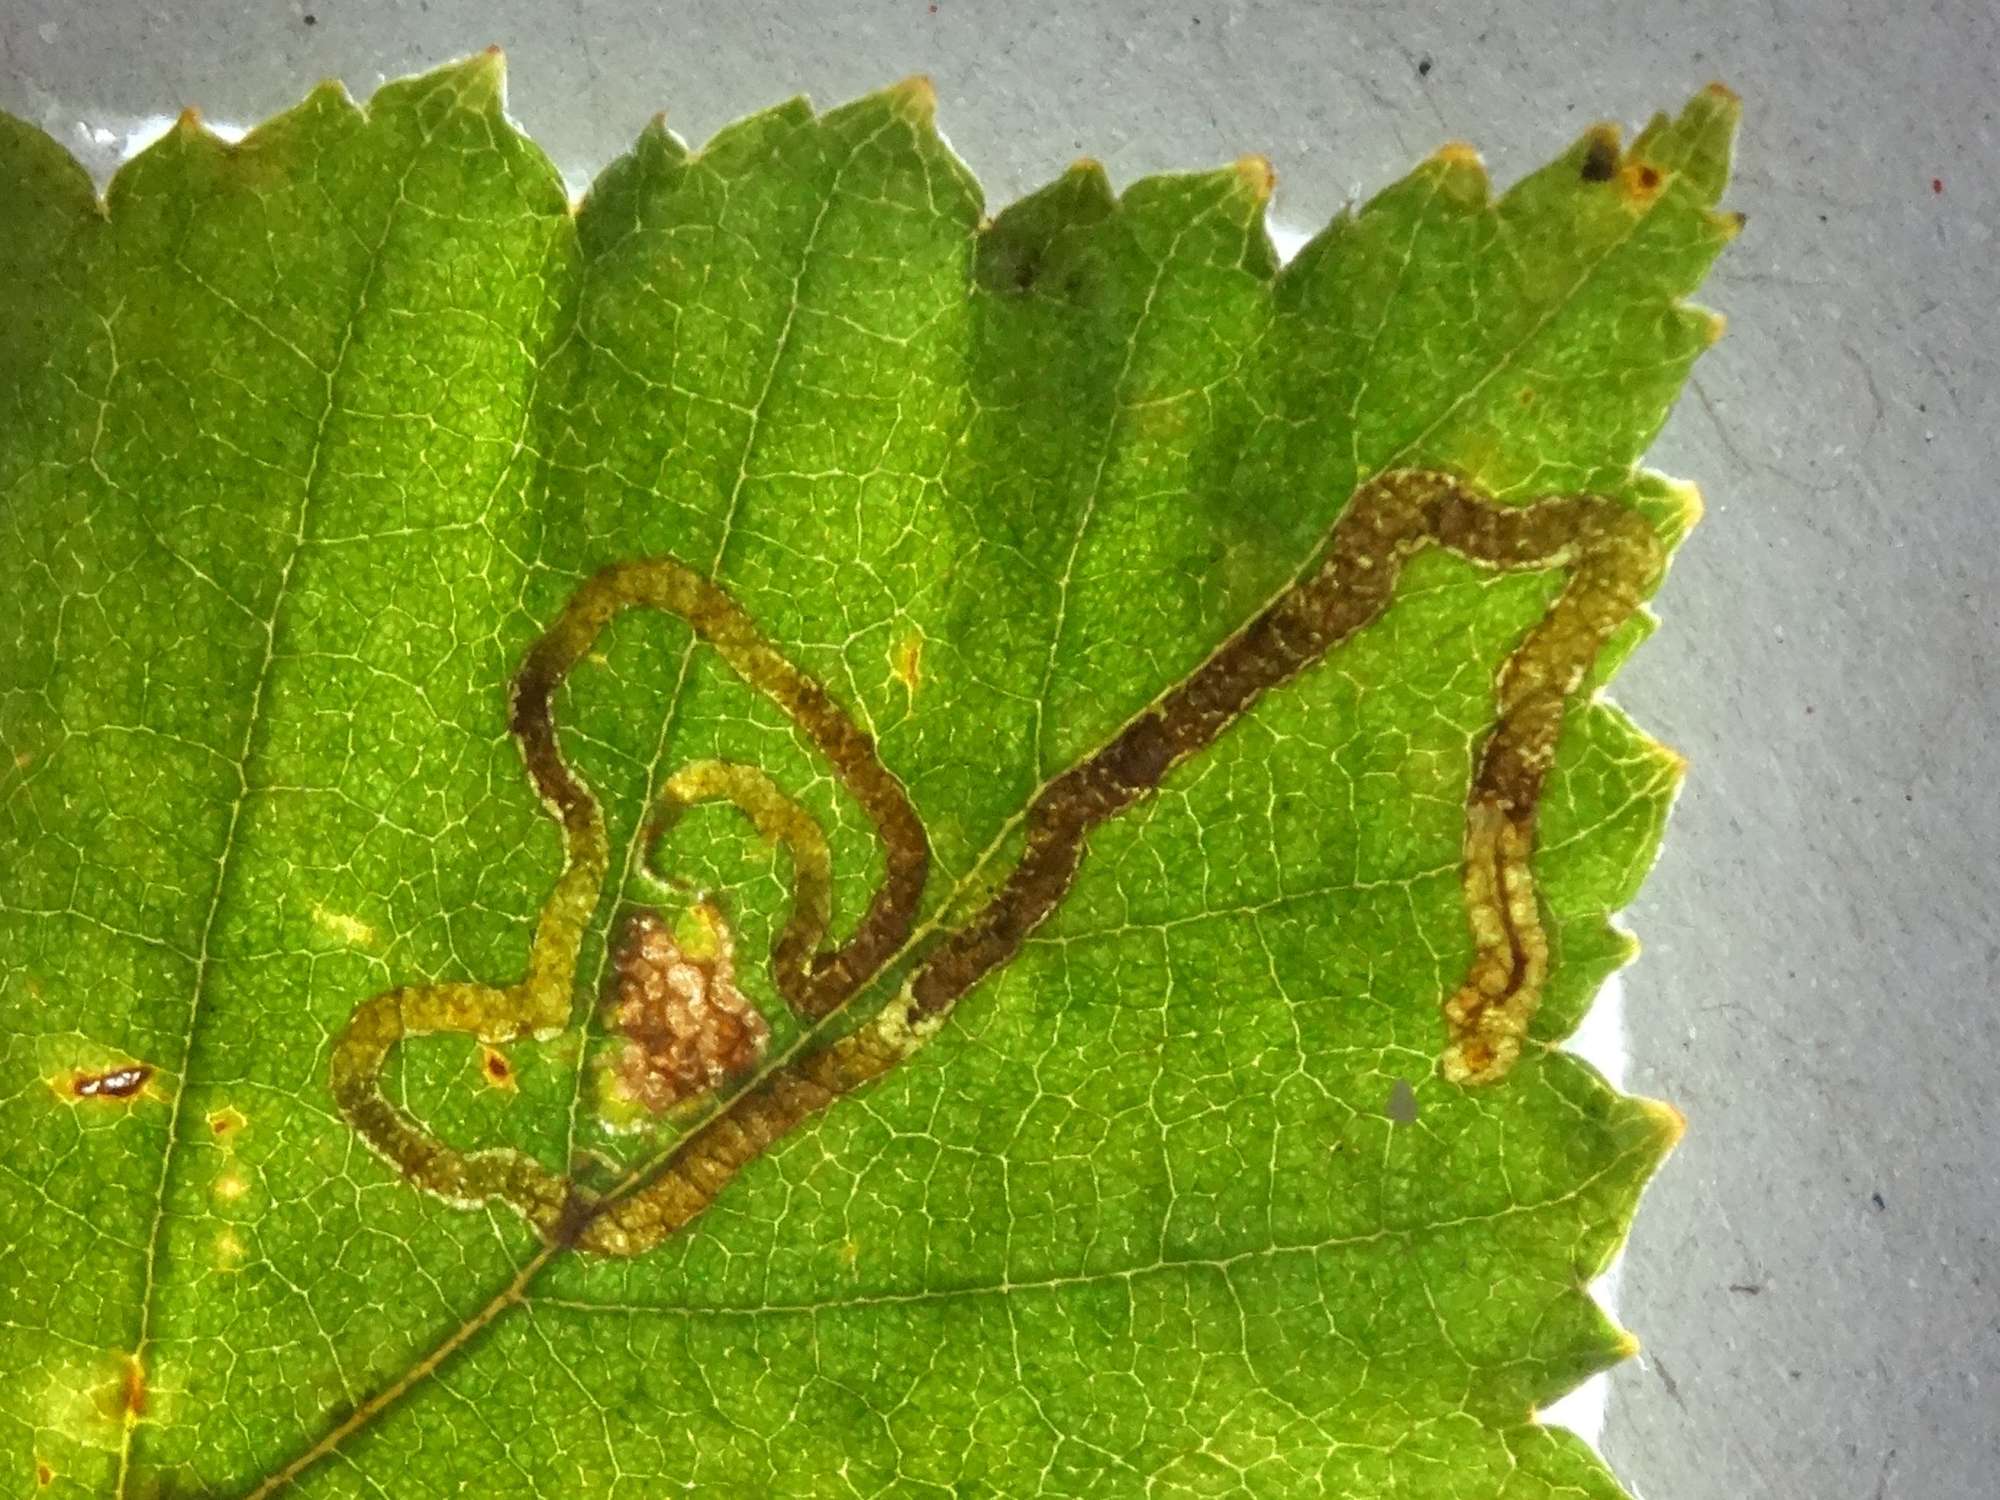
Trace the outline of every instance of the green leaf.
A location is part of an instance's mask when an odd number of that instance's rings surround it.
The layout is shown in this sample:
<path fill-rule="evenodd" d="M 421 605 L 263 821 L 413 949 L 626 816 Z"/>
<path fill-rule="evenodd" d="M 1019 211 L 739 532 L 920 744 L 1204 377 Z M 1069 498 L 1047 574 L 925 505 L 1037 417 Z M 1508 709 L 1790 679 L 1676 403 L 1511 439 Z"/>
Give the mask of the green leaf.
<path fill-rule="evenodd" d="M 1737 222 L 1717 212 L 1736 106 L 1715 88 L 1625 146 L 1604 126 L 1495 201 L 1469 148 L 1449 146 L 1276 267 L 1261 161 L 1111 190 L 1088 162 L 990 220 L 915 81 L 822 115 L 784 104 L 689 152 L 656 126 L 572 208 L 551 165 L 506 122 L 494 54 L 383 88 L 364 111 L 330 85 L 232 145 L 186 118 L 96 197 L 80 168 L 32 128 L 0 125 L 0 742 L 1 1221 L 0 1484 L 53 1494 L 1389 1495 L 1491 1500 L 1621 1493 L 1586 1446 L 1533 1414 L 1632 1347 L 1588 1297 L 1678 1125 L 1556 1047 L 1632 943 L 1609 923 L 1652 859 L 1680 763 L 1591 693 L 1645 632 L 1637 604 L 1697 510 L 1693 491 L 1635 467 L 1718 319 L 1681 305 Z"/>

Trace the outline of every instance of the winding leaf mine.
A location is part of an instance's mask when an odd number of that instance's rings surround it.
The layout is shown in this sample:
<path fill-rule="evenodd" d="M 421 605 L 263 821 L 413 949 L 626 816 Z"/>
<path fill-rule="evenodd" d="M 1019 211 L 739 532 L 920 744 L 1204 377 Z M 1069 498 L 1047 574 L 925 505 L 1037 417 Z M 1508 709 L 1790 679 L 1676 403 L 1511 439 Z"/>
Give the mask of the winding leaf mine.
<path fill-rule="evenodd" d="M 527 976 L 506 988 L 462 983 L 391 989 L 359 1005 L 332 1055 L 334 1097 L 357 1131 L 417 1185 L 462 1208 L 501 1198 L 551 1240 L 601 1254 L 640 1254 L 689 1222 L 758 1154 L 843 1095 L 887 1073 L 936 1032 L 959 998 L 1012 956 L 1057 907 L 1077 875 L 1091 831 L 1153 791 L 1173 769 L 1209 746 L 1266 692 L 1308 669 L 1388 607 L 1405 560 L 1430 545 L 1496 571 L 1566 568 L 1571 577 L 1547 615 L 1508 658 L 1496 685 L 1498 715 L 1467 799 L 1463 885 L 1476 954 L 1466 978 L 1445 1001 L 1444 1077 L 1465 1086 L 1499 1082 L 1516 1062 L 1538 1004 L 1550 957 L 1530 869 L 1536 814 L 1569 697 L 1587 677 L 1599 650 L 1657 583 L 1664 552 L 1641 516 L 1602 497 L 1557 497 L 1505 506 L 1446 474 L 1394 470 L 1357 489 L 1326 542 L 1323 560 L 1100 750 L 1050 782 L 1027 808 L 1021 860 L 982 909 L 928 947 L 897 994 L 861 1029 L 810 1042 L 728 1102 L 663 1161 L 601 1197 L 508 1147 L 469 1153 L 452 1149 L 383 1097 L 378 1076 L 390 1049 L 406 1036 L 459 1030 L 491 1043 L 553 1036 L 569 1021 L 581 929 L 600 898 L 606 867 L 603 809 L 561 755 L 552 709 L 559 684 L 620 609 L 649 606 L 681 617 L 747 681 L 785 709 L 867 810 L 883 841 L 889 874 L 849 943 L 811 956 L 826 926 L 826 841 L 803 827 L 804 813 L 755 768 L 710 761 L 669 778 L 655 839 L 680 808 L 710 797 L 729 800 L 792 853 L 794 913 L 772 956 L 780 991 L 803 1016 L 824 1023 L 886 967 L 911 933 L 928 865 L 928 841 L 907 796 L 865 736 L 821 687 L 784 660 L 724 591 L 671 557 L 613 566 L 583 585 L 514 679 L 512 725 L 537 790 L 565 831 L 567 864 L 539 919 Z"/>
<path fill-rule="evenodd" d="M 1089 161 L 991 215 L 915 80 L 822 115 L 795 101 L 730 127 L 696 152 L 654 126 L 577 203 L 503 112 L 497 55 L 385 86 L 364 109 L 331 85 L 232 144 L 187 117 L 98 194 L 52 140 L 0 117 L 0 480 L 0 724 L 0 1213 L 0 1490 L 57 1496 L 1102 1495 L 1621 1500 L 1600 1459 L 1532 1414 L 1634 1347 L 1588 1295 L 1680 1126 L 1669 1108 L 1622 1095 L 1560 1045 L 1634 942 L 1613 924 L 1651 862 L 1682 767 L 1597 692 L 1651 627 L 1644 610 L 1698 502 L 1638 462 L 1720 319 L 1682 302 L 1742 221 L 1720 210 L 1736 104 L 1716 88 L 1628 139 L 1602 125 L 1499 196 L 1468 146 L 1448 145 L 1279 265 L 1263 223 L 1274 178 L 1262 159 L 1113 189 Z"/>

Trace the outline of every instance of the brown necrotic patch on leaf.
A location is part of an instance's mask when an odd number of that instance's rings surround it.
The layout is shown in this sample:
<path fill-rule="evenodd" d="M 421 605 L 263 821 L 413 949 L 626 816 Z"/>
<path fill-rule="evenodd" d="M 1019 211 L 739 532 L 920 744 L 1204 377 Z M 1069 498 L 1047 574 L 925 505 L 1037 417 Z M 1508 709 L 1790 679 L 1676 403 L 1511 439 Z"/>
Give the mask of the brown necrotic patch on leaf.
<path fill-rule="evenodd" d="M 1616 175 L 1620 152 L 1617 132 L 1611 127 L 1599 127 L 1590 132 L 1579 172 L 1582 181 L 1593 183 L 1608 182 Z"/>
<path fill-rule="evenodd" d="M 127 1064 L 110 1070 L 74 1073 L 69 1078 L 67 1090 L 71 1097 L 78 1099 L 129 1099 L 139 1094 L 156 1071 L 147 1064 Z"/>
<path fill-rule="evenodd" d="M 636 912 L 627 924 L 616 955 L 611 1027 L 624 1041 L 612 1065 L 616 1088 L 650 1114 L 660 1114 L 712 1090 L 755 1067 L 768 1044 L 771 1030 L 761 1013 L 736 985 L 732 936 L 718 911 L 704 903 L 693 914 L 700 937 L 684 944 L 667 923 L 651 911 Z"/>
<path fill-rule="evenodd" d="M 137 1421 L 146 1414 L 148 1402 L 148 1384 L 145 1369 L 137 1356 L 127 1356 L 124 1361 L 124 1373 L 114 1398 L 116 1414 L 128 1422 Z"/>

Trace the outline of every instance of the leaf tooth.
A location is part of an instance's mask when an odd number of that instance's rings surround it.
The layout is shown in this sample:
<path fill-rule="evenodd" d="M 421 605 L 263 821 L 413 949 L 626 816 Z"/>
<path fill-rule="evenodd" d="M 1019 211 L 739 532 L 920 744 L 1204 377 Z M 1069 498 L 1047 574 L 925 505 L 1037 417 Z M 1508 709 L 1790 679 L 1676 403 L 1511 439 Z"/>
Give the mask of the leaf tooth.
<path fill-rule="evenodd" d="M 1622 132 L 1616 122 L 1595 123 L 1584 134 L 1569 154 L 1576 159 L 1578 176 L 1584 182 L 1609 182 L 1618 175 L 1624 160 Z"/>
<path fill-rule="evenodd" d="M 474 108 L 504 107 L 507 72 L 505 53 L 499 45 L 493 44 L 463 61 L 456 69 L 460 82 L 460 98 L 465 104 Z"/>
<path fill-rule="evenodd" d="M 648 161 L 674 168 L 686 163 L 690 157 L 687 145 L 669 126 L 667 112 L 663 110 L 655 113 L 636 139 L 634 153 Z"/>
<path fill-rule="evenodd" d="M 775 149 L 779 138 L 815 123 L 815 113 L 809 100 L 800 93 L 768 108 L 727 123 L 686 156 L 688 160 L 726 173 L 749 170 L 752 163 L 764 161 Z"/>
<path fill-rule="evenodd" d="M 1467 141 L 1453 140 L 1439 147 L 1426 158 L 1422 167 L 1436 174 L 1438 192 L 1442 200 L 1461 209 L 1476 212 L 1484 209 L 1490 198 L 1490 179 L 1483 159 L 1476 147 Z"/>
<path fill-rule="evenodd" d="M 1232 169 L 1256 205 L 1261 206 L 1269 201 L 1275 189 L 1276 172 L 1268 157 L 1258 153 L 1250 153 L 1238 158 L 1232 165 Z"/>
<path fill-rule="evenodd" d="M 1019 294 L 1042 282 L 1047 260 L 1060 241 L 1088 231 L 1116 213 L 1117 202 L 1103 167 L 1093 159 L 1081 158 L 1054 181 L 1010 205 L 980 228 L 974 271 L 981 285 L 990 291 Z"/>
<path fill-rule="evenodd" d="M 1662 1154 L 1676 1146 L 1686 1133 L 1687 1123 L 1685 1115 L 1671 1104 L 1648 1098 L 1640 1098 L 1635 1101 L 1641 1114 L 1652 1127 L 1661 1146 Z"/>
<path fill-rule="evenodd" d="M 1680 506 L 1679 514 L 1684 518 L 1684 530 L 1691 530 L 1700 520 L 1705 510 L 1705 499 L 1699 487 L 1692 482 L 1670 478 L 1665 481 L 1667 494 Z"/>
<path fill-rule="evenodd" d="M 1727 179 L 1733 142 L 1741 113 L 1741 100 L 1724 85 L 1712 83 L 1688 102 L 1676 118 L 1657 115 L 1634 143 L 1632 152 L 1682 177 L 1700 202 L 1711 205 L 1719 198 Z"/>
<path fill-rule="evenodd" d="M 883 91 L 883 97 L 897 114 L 910 123 L 926 128 L 934 127 L 937 102 L 937 92 L 933 81 L 926 73 L 911 74 Z"/>

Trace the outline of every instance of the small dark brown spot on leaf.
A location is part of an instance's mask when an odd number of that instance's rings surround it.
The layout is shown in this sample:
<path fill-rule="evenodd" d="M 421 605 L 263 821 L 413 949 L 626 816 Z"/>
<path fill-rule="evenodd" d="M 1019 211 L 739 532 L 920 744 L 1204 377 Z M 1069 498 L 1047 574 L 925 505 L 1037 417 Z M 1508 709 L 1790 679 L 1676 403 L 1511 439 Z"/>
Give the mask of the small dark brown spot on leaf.
<path fill-rule="evenodd" d="M 1597 183 L 1609 181 L 1615 173 L 1617 164 L 1617 149 L 1615 144 L 1607 135 L 1599 134 L 1592 137 L 1580 170 L 1580 176 L 1583 181 Z"/>
<path fill-rule="evenodd" d="M 36 1467 L 36 1480 L 39 1487 L 46 1487 L 51 1484 L 55 1476 L 55 1472 L 47 1462 L 42 1460 L 37 1460 Z"/>
<path fill-rule="evenodd" d="M 518 1086 L 515 1071 L 511 1062 L 502 1051 L 483 1043 L 480 1048 L 482 1079 L 491 1087 L 511 1092 L 516 1091 Z"/>

